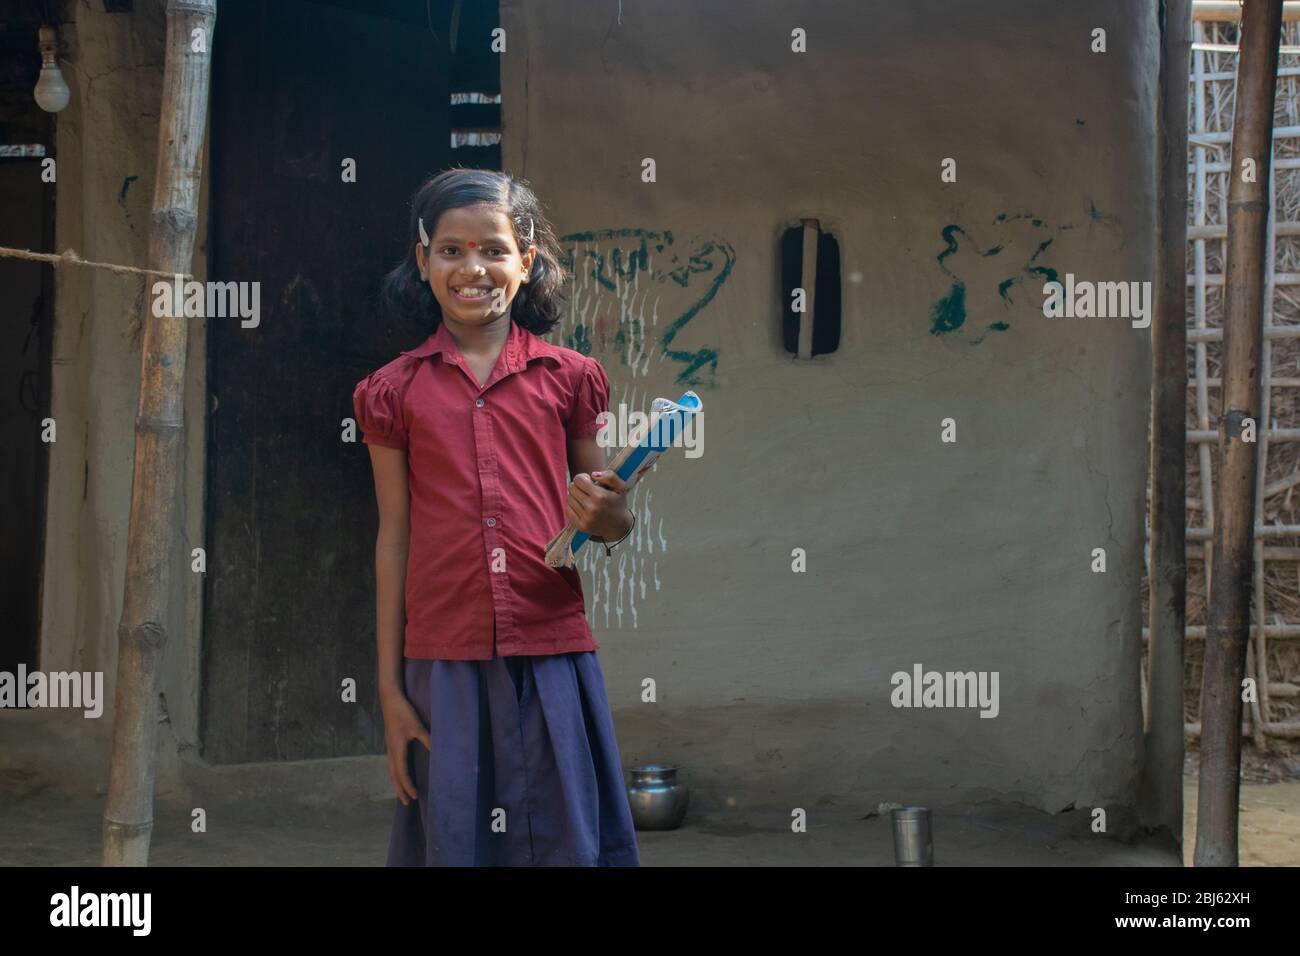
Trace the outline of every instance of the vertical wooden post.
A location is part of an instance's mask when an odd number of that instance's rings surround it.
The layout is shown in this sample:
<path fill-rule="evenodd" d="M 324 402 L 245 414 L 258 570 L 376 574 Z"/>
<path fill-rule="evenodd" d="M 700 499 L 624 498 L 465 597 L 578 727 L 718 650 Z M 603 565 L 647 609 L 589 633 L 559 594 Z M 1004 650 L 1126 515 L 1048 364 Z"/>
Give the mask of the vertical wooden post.
<path fill-rule="evenodd" d="M 1207 266 L 1206 239 L 1198 238 L 1192 243 L 1195 269 L 1193 306 L 1195 326 L 1198 330 L 1207 328 L 1207 297 L 1206 278 Z M 1213 530 L 1215 508 L 1212 457 L 1212 449 L 1208 443 L 1197 444 L 1202 521 L 1205 528 Z M 1195 387 L 1198 428 L 1204 432 L 1210 429 L 1208 386 L 1208 353 L 1206 340 L 1198 338 L 1195 345 L 1196 382 Z M 1204 50 L 1193 50 L 1193 93 L 1195 133 L 1206 133 L 1206 102 L 1207 86 Z M 1194 224 L 1199 227 L 1207 224 L 1206 198 L 1207 194 L 1206 148 L 1198 143 L 1194 151 L 1195 174 Z M 1203 570 L 1207 597 L 1212 587 L 1213 540 L 1206 540 L 1204 544 Z M 1193 30 L 1194 43 L 1203 43 L 1206 37 L 1204 23 L 1196 21 Z M 1197 722 L 1200 719 L 1198 698 Z"/>
<path fill-rule="evenodd" d="M 150 296 L 144 297 L 143 332 L 125 590 L 118 635 L 119 651 L 109 786 L 102 824 L 104 866 L 147 865 L 152 828 L 159 669 L 166 639 L 165 620 L 169 574 L 172 564 L 185 559 L 175 551 L 179 453 L 184 432 L 183 405 L 188 326 L 180 302 L 173 305 L 182 315 L 154 318 Z M 177 273 L 189 273 L 196 230 L 200 175 L 199 156 L 205 131 L 216 0 L 167 0 L 165 61 L 149 251 L 150 268 Z"/>
<path fill-rule="evenodd" d="M 1151 523 L 1148 722 L 1143 771 L 1144 814 L 1147 825 L 1166 828 L 1179 848 L 1182 843 L 1182 771 L 1184 755 L 1184 647 L 1186 580 L 1186 425 L 1187 403 L 1186 267 L 1187 237 L 1187 93 L 1191 39 L 1191 0 L 1154 0 L 1163 13 L 1159 104 L 1159 132 L 1158 293 L 1152 328 L 1153 368 L 1153 419 Z"/>
<path fill-rule="evenodd" d="M 1245 0 L 1242 16 L 1229 182 L 1222 403 L 1219 427 L 1219 470 L 1212 579 L 1204 661 L 1200 781 L 1195 859 L 1196 866 L 1232 866 L 1238 863 L 1238 807 L 1241 748 L 1242 686 L 1250 621 L 1249 598 L 1259 441 L 1242 441 L 1247 418 L 1253 420 L 1256 436 L 1268 425 L 1259 419 L 1260 391 L 1259 371 L 1263 333 L 1263 297 L 1269 173 L 1271 166 L 1273 113 L 1283 0 Z"/>
<path fill-rule="evenodd" d="M 1256 681 L 1256 695 L 1250 703 L 1250 713 L 1255 746 L 1262 752 L 1268 749 L 1268 684 L 1266 647 L 1267 591 L 1264 542 L 1260 536 L 1253 543 L 1253 590 L 1255 621 L 1254 638 L 1248 645 L 1246 664 L 1247 675 Z M 1275 169 L 1270 163 L 1268 179 L 1267 236 L 1265 252 L 1264 333 L 1260 371 L 1261 407 L 1260 421 L 1263 426 L 1271 425 L 1272 347 L 1268 332 L 1273 326 L 1273 310 L 1276 272 Z M 1265 521 L 1266 476 L 1270 450 L 1268 427 L 1261 427 L 1258 437 L 1259 444 L 1255 499 L 1254 527 L 1261 527 Z"/>

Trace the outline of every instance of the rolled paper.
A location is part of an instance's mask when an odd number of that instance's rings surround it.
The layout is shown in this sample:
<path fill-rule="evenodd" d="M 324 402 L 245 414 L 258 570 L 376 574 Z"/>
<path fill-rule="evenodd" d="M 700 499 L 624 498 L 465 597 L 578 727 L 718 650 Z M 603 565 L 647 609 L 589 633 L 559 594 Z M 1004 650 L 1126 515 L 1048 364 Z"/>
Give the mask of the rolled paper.
<path fill-rule="evenodd" d="M 694 391 L 686 391 L 676 402 L 660 397 L 653 400 L 649 417 L 637 430 L 609 466 L 631 490 L 684 430 L 688 421 L 702 410 L 702 401 Z M 576 562 L 575 554 L 589 538 L 591 534 L 578 530 L 570 522 L 546 545 L 545 560 L 549 567 L 570 567 Z"/>

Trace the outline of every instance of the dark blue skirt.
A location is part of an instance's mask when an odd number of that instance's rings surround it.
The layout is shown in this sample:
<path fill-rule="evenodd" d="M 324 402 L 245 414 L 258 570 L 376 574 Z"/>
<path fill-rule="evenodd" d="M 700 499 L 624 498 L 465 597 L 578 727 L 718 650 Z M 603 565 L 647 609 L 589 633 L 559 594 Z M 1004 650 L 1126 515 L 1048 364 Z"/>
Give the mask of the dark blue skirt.
<path fill-rule="evenodd" d="M 429 731 L 432 752 L 416 739 L 408 743 L 407 761 L 420 798 L 406 806 L 396 799 L 387 866 L 639 866 L 639 855 L 601 667 L 594 651 L 541 656 L 494 657 L 489 661 L 404 659 L 405 693 Z"/>

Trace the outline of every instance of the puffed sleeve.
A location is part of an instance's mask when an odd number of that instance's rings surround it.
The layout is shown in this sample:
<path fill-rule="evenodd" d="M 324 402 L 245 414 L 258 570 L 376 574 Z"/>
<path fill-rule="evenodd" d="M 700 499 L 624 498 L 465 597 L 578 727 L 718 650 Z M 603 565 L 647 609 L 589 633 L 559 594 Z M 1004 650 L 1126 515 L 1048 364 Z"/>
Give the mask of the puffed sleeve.
<path fill-rule="evenodd" d="M 375 373 L 358 383 L 353 395 L 353 403 L 357 422 L 363 434 L 363 443 L 403 449 L 407 447 L 407 434 L 402 412 L 401 394 L 388 380 Z"/>
<path fill-rule="evenodd" d="M 593 358 L 587 357 L 578 384 L 574 407 L 566 427 L 566 434 L 569 439 L 593 437 L 599 432 L 602 423 L 597 420 L 599 415 L 608 411 L 610 390 L 608 378 L 601 364 Z"/>

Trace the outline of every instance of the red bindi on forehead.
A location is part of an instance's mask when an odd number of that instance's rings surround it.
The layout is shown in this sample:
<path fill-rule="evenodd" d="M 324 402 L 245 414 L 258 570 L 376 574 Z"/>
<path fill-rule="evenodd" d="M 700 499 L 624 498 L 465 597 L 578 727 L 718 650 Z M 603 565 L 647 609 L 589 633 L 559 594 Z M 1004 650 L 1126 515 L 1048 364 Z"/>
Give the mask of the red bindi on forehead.
<path fill-rule="evenodd" d="M 475 248 L 476 244 L 473 240 L 469 240 L 468 243 L 468 247 L 471 248 Z"/>

